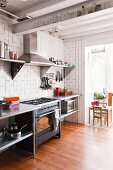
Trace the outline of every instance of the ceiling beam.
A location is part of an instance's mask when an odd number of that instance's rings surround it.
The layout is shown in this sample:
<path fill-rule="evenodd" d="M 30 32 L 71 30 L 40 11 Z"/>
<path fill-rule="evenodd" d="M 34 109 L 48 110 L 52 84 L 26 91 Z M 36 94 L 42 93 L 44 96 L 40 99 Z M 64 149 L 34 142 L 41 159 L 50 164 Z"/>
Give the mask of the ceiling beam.
<path fill-rule="evenodd" d="M 112 19 L 113 21 L 113 14 L 109 14 L 111 15 L 106 15 L 102 17 L 98 17 L 86 20 L 82 20 L 80 22 L 80 20 L 78 21 L 76 17 L 76 20 L 73 22 L 72 23 L 69 19 L 68 22 L 60 23 L 59 23 L 56 25 L 59 29 L 58 33 L 55 34 L 60 35 L 64 33 L 69 30 L 71 31 L 73 29 L 78 29 L 78 27 L 79 27 L 83 28 L 81 27 L 88 25 L 86 26 L 90 26 L 90 24 L 94 24 L 95 27 L 95 24 L 102 22 L 102 23 L 106 21 L 107 23 L 109 22 L 113 22 Z M 39 30 L 44 31 L 48 31 L 52 30 L 52 27 L 54 27 L 49 25 L 45 27 L 43 27 Z"/>
<path fill-rule="evenodd" d="M 61 36 L 61 39 L 67 39 L 77 37 L 81 37 L 90 35 L 103 33 L 106 32 L 113 31 L 113 24 L 109 24 L 111 25 L 105 27 L 101 26 L 99 26 L 97 30 L 97 28 L 95 29 L 96 28 L 89 29 L 85 29 L 80 31 L 74 32 L 76 31 L 70 32 L 70 34 L 68 34 Z"/>
<path fill-rule="evenodd" d="M 22 16 L 29 15 L 30 15 L 34 17 L 42 16 L 43 15 L 53 12 L 69 7 L 80 3 L 88 1 L 89 0 L 49 0 L 51 1 L 47 1 L 43 3 L 41 3 L 39 4 L 34 6 L 34 7 L 24 10 L 18 13 L 15 14 L 20 17 Z"/>
<path fill-rule="evenodd" d="M 65 26 L 65 29 L 59 31 L 56 35 L 63 36 L 68 35 L 72 33 L 76 33 L 82 31 L 92 30 L 95 29 L 95 30 L 101 28 L 102 28 L 102 29 L 106 27 L 110 27 L 113 26 L 113 16 L 111 19 L 104 21 L 89 23 L 88 24 L 86 23 L 85 22 L 74 26 L 72 28 L 68 28 L 67 26 L 67 30 Z"/>
<path fill-rule="evenodd" d="M 19 23 L 14 25 L 14 33 L 19 33 L 23 34 L 36 31 L 37 30 L 46 30 L 50 29 L 54 26 L 63 26 L 65 31 L 65 28 L 71 26 L 69 25 L 73 25 L 73 27 L 77 26 L 78 25 L 79 27 L 80 23 L 82 25 L 87 24 L 87 25 L 94 22 L 94 23 L 98 23 L 100 21 L 108 20 L 113 17 L 113 8 L 108 8 L 110 9 L 101 10 L 103 11 L 96 12 L 82 16 L 71 19 L 56 23 L 49 25 L 44 26 L 42 27 L 38 27 L 37 24 L 38 20 L 39 22 L 39 18 L 42 20 L 44 19 L 45 20 L 49 18 L 47 17 L 51 17 L 51 14 L 45 15 L 47 16 L 38 17 L 30 20 L 28 20 L 24 22 Z"/>

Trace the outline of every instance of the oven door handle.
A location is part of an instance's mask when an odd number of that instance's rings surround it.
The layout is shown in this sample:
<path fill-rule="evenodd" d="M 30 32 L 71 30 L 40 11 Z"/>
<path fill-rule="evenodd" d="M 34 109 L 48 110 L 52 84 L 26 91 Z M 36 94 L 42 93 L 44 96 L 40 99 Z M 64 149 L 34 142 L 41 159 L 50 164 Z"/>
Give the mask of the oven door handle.
<path fill-rule="evenodd" d="M 55 112 L 55 110 L 48 112 L 44 114 L 38 115 L 37 114 L 36 118 L 40 118 L 47 115 Z M 59 110 L 58 108 L 57 110 Z"/>

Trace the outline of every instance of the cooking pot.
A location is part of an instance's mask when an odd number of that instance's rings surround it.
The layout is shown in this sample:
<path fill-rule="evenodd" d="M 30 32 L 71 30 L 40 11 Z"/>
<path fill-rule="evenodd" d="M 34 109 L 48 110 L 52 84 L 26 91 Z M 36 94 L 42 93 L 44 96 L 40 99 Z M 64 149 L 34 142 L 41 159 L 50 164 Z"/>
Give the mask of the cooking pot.
<path fill-rule="evenodd" d="M 17 139 L 21 137 L 21 130 L 27 126 L 28 125 L 25 125 L 23 126 L 19 129 L 13 129 L 8 131 L 8 136 L 12 138 Z"/>
<path fill-rule="evenodd" d="M 54 91 L 55 96 L 59 96 L 61 93 L 61 88 L 57 87 L 56 87 Z"/>

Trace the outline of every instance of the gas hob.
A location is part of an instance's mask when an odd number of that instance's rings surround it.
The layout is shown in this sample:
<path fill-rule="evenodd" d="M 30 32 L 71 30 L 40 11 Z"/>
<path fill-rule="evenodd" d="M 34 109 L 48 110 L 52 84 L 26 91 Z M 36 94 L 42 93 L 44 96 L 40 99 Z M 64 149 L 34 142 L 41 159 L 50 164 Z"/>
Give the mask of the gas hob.
<path fill-rule="evenodd" d="M 57 99 L 50 98 L 40 97 L 42 98 L 38 98 L 31 100 L 29 100 L 21 102 L 21 103 L 26 104 L 37 105 L 51 102 L 56 100 Z"/>

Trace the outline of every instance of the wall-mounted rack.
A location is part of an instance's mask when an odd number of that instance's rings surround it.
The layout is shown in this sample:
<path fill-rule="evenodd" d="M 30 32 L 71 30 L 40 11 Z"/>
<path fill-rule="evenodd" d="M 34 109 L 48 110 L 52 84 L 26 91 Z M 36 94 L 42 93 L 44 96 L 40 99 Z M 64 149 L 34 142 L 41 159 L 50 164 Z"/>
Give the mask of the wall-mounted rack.
<path fill-rule="evenodd" d="M 40 77 L 42 78 L 46 73 L 49 69 L 51 67 L 56 67 L 63 68 L 64 71 L 63 76 L 64 74 L 64 79 L 75 67 L 76 66 L 62 65 L 57 65 L 53 63 L 53 65 L 49 66 L 45 66 L 47 67 L 43 66 L 43 68 L 41 65 Z"/>

